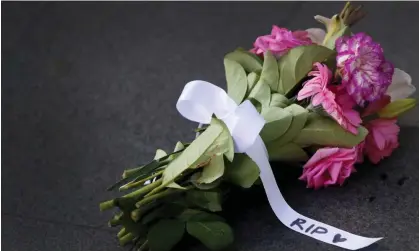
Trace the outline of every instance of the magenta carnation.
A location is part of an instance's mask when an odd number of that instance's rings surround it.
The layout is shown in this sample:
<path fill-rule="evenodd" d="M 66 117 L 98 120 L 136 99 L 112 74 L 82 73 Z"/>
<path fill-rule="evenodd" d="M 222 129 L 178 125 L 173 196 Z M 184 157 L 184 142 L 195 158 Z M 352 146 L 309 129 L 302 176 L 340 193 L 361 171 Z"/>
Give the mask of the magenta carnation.
<path fill-rule="evenodd" d="M 337 66 L 339 67 L 342 77 L 342 84 L 346 87 L 347 91 L 360 106 L 364 106 L 365 101 L 372 102 L 382 97 L 391 83 L 394 71 L 394 67 L 390 62 L 386 61 L 383 54 L 383 50 L 380 44 L 374 42 L 371 37 L 363 33 L 358 33 L 350 37 L 342 37 L 336 40 L 336 49 L 338 53 L 337 58 Z"/>
<path fill-rule="evenodd" d="M 284 28 L 273 25 L 273 27 L 270 35 L 259 36 L 254 43 L 254 48 L 250 51 L 256 54 L 261 55 L 268 50 L 272 52 L 276 57 L 282 56 L 284 54 L 290 49 L 299 46 L 312 44 L 307 31 L 298 31 L 292 32 Z"/>

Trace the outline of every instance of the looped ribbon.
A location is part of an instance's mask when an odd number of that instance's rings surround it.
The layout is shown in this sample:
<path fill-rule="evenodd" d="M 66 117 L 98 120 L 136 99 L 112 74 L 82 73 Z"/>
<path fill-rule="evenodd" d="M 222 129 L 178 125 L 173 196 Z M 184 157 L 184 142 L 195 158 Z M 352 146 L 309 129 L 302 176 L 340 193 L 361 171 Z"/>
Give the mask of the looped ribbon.
<path fill-rule="evenodd" d="M 368 238 L 356 235 L 301 215 L 295 211 L 287 204 L 278 187 L 268 159 L 268 154 L 264 143 L 259 135 L 265 123 L 265 121 L 250 101 L 244 101 L 242 104 L 238 105 L 230 98 L 224 90 L 208 82 L 196 80 L 186 84 L 178 100 L 176 106 L 181 115 L 189 120 L 203 124 L 209 124 L 213 114 L 225 123 L 229 130 L 234 142 L 235 152 L 242 153 L 246 153 L 258 166 L 260 170 L 260 178 L 263 184 L 270 206 L 279 220 L 286 226 L 291 229 L 300 233 L 324 242 L 350 250 L 356 250 L 368 246 L 383 238 Z"/>

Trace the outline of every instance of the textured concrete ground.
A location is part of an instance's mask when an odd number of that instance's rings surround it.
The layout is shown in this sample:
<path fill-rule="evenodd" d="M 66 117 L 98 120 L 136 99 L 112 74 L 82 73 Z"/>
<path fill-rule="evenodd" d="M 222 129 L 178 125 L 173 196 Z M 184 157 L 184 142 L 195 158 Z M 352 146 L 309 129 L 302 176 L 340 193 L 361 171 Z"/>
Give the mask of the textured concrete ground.
<path fill-rule="evenodd" d="M 194 125 L 181 117 L 174 106 L 184 84 L 190 80 L 203 79 L 225 87 L 223 63 L 223 55 L 238 46 L 249 48 L 257 35 L 269 33 L 272 23 L 295 30 L 320 26 L 311 18 L 317 14 L 330 15 L 339 11 L 343 3 L 268 2 L 264 3 L 237 2 L 231 3 L 143 3 L 139 2 L 113 3 L 22 3 L 2 2 L 2 249 L 9 251 L 93 251 L 120 250 L 114 237 L 115 232 L 105 226 L 109 215 L 98 211 L 98 203 L 110 197 L 105 188 L 119 177 L 123 169 L 148 160 L 154 153 L 155 148 L 170 149 L 178 139 L 188 140 L 193 138 L 191 131 Z M 387 238 L 367 250 L 391 251 L 396 250 L 419 250 L 419 168 L 419 108 L 402 118 L 401 147 L 379 166 L 361 165 L 345 187 L 315 191 L 305 189 L 304 184 L 296 179 L 298 172 L 289 176 L 290 180 L 280 182 L 281 189 L 290 205 L 300 213 L 351 232 L 367 236 L 383 236 Z M 396 66 L 410 73 L 417 85 L 419 78 L 417 57 L 419 53 L 419 2 L 370 2 L 365 6 L 369 13 L 368 17 L 356 26 L 355 31 L 365 31 L 382 43 L 388 57 Z M 341 250 L 291 231 L 276 220 L 261 191 L 255 191 L 246 197 L 253 197 L 254 205 L 249 201 L 234 203 L 228 209 L 232 214 L 231 222 L 236 232 L 236 251 L 270 251 Z"/>

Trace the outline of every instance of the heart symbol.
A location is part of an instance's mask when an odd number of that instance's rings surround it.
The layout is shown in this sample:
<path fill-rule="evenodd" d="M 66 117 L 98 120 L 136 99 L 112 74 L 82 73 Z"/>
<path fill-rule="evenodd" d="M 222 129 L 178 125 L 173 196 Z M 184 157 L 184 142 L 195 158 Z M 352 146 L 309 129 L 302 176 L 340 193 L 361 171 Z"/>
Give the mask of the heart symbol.
<path fill-rule="evenodd" d="M 346 238 L 342 238 L 341 235 L 342 234 L 336 234 L 333 239 L 333 243 L 343 242 L 347 240 Z"/>

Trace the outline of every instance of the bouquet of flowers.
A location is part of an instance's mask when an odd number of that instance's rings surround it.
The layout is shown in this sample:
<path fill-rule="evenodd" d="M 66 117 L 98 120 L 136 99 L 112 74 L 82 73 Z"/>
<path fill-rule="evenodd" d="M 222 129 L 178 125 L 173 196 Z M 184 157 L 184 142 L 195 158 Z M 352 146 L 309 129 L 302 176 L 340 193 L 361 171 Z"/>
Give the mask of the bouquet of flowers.
<path fill-rule="evenodd" d="M 268 160 L 301 163 L 301 180 L 307 183 L 307 187 L 317 189 L 333 185 L 341 185 L 356 171 L 355 164 L 363 162 L 365 156 L 374 164 L 389 156 L 398 146 L 399 127 L 396 122 L 399 115 L 414 107 L 416 100 L 407 98 L 415 89 L 408 74 L 396 68 L 386 59 L 381 46 L 365 33 L 352 33 L 350 28 L 364 16 L 360 7 L 355 8 L 348 2 L 341 12 L 329 19 L 319 15 L 314 18 L 326 26 L 326 31 L 318 28 L 292 32 L 284 28 L 273 26 L 271 33 L 257 38 L 252 50 L 238 49 L 227 54 L 224 59 L 227 88 L 227 92 L 205 81 L 193 81 L 187 84 L 177 103 L 177 108 L 184 117 L 199 123 L 196 140 L 188 143 L 179 141 L 171 152 L 158 149 L 153 159 L 137 168 L 125 170 L 120 181 L 108 189 L 119 188 L 123 195 L 100 204 L 101 211 L 117 207 L 117 212 L 109 222 L 109 226 L 122 226 L 117 236 L 122 246 L 131 242 L 137 250 L 166 251 L 173 249 L 186 233 L 199 240 L 210 250 L 222 249 L 233 243 L 233 232 L 226 220 L 216 213 L 222 211 L 222 202 L 231 185 L 247 188 L 262 184 L 267 194 L 270 205 L 280 221 L 293 230 L 331 244 L 350 249 L 356 249 L 369 245 L 379 239 L 360 237 L 299 215 L 287 205 L 278 189 Z"/>

